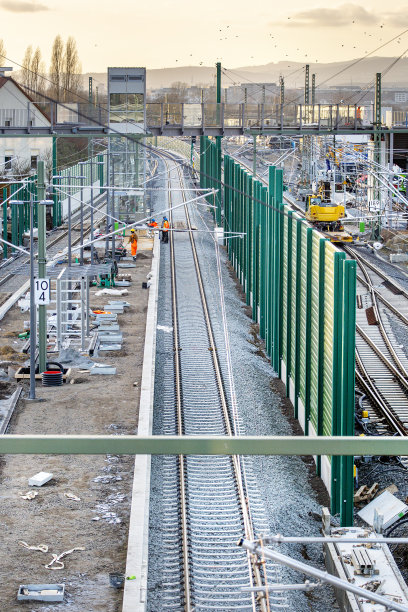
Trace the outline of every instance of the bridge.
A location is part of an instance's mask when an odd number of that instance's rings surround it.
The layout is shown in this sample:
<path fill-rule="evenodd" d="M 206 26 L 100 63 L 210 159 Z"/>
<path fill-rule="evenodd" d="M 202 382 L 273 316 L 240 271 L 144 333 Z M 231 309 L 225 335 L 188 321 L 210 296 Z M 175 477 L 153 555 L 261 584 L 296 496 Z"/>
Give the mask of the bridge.
<path fill-rule="evenodd" d="M 21 137 L 56 135 L 83 136 L 105 136 L 121 134 L 153 136 L 158 135 L 185 137 L 205 135 L 211 136 L 270 135 L 282 136 L 311 135 L 349 135 L 356 134 L 373 135 L 379 132 L 390 133 L 408 133 L 408 120 L 400 113 L 395 113 L 387 125 L 376 123 L 375 104 L 360 107 L 356 105 L 338 104 L 300 104 L 294 103 L 268 104 L 188 103 L 174 103 L 152 102 L 145 105 L 145 129 L 143 124 L 110 115 L 107 108 L 84 103 L 69 104 L 69 113 L 62 114 L 59 109 L 63 104 L 45 103 L 45 111 L 49 118 L 49 125 L 35 125 L 31 104 L 25 109 L 0 110 L 0 136 Z M 128 130 L 124 132 L 124 126 L 128 126 Z"/>

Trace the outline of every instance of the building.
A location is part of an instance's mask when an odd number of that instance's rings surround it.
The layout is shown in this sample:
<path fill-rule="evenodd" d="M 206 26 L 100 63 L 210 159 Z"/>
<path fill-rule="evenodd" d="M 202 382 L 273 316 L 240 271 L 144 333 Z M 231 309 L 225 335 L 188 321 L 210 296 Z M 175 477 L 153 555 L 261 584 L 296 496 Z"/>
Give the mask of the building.
<path fill-rule="evenodd" d="M 7 129 L 1 131 L 1 127 L 42 126 L 49 127 L 51 123 L 46 113 L 33 100 L 13 78 L 4 75 L 5 71 L 10 71 L 12 68 L 0 68 L 0 131 L 4 134 L 0 139 L 0 176 L 9 176 L 15 173 L 20 174 L 28 174 L 31 170 L 35 172 L 39 158 L 46 161 L 52 160 L 52 136 L 45 136 L 25 138 L 21 137 L 6 137 Z"/>

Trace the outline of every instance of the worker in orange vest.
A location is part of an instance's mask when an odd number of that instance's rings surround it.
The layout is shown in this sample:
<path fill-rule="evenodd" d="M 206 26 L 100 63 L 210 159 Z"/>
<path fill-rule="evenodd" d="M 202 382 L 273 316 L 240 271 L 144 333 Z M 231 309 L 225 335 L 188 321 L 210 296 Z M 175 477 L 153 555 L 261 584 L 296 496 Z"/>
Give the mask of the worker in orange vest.
<path fill-rule="evenodd" d="M 150 223 L 148 223 L 148 225 L 149 227 L 154 228 L 158 228 L 158 224 L 155 220 L 154 217 Z"/>
<path fill-rule="evenodd" d="M 131 231 L 129 242 L 131 247 L 131 254 L 133 258 L 134 262 L 136 260 L 137 252 L 137 248 L 138 242 L 137 237 L 136 230 L 132 228 Z"/>
<path fill-rule="evenodd" d="M 168 243 L 168 231 L 170 227 L 169 221 L 168 221 L 167 217 L 163 217 L 162 228 L 162 242 L 164 243 Z"/>

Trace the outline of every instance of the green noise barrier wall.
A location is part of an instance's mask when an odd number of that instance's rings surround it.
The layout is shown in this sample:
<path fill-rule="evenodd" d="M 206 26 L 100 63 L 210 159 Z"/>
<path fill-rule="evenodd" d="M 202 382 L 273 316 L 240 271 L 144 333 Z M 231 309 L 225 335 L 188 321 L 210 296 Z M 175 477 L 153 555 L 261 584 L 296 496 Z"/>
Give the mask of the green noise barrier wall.
<path fill-rule="evenodd" d="M 304 220 L 302 216 L 283 203 L 283 171 L 270 165 L 268 188 L 249 174 L 247 170 L 229 156 L 224 155 L 224 231 L 242 232 L 244 237 L 227 240 L 228 255 L 246 295 L 246 303 L 251 306 L 253 320 L 259 323 L 260 335 L 265 341 L 267 353 L 275 370 L 286 386 L 286 390 L 305 435 L 354 435 L 356 264 Z M 331 496 L 331 512 L 340 514 L 342 525 L 353 525 L 353 498 L 354 490 L 353 457 L 325 457 L 316 457 L 317 472 L 322 478 Z M 207 137 L 203 143 L 200 172 L 201 187 L 219 186 L 218 174 L 214 174 L 214 145 Z"/>

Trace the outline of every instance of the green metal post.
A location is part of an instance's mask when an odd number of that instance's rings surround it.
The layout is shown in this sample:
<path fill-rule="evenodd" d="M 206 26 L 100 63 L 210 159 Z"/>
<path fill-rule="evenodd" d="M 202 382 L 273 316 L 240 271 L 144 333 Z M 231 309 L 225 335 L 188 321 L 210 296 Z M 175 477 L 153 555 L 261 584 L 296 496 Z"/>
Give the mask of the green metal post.
<path fill-rule="evenodd" d="M 283 171 L 280 169 L 276 171 L 276 192 L 275 232 L 274 276 L 275 292 L 275 297 L 276 301 L 274 309 L 274 329 L 273 366 L 279 377 L 281 376 L 282 331 L 282 272 L 283 250 L 283 181 Z"/>
<path fill-rule="evenodd" d="M 216 168 L 215 177 L 217 181 L 216 187 L 219 191 L 216 195 L 216 223 L 219 228 L 221 226 L 222 218 L 222 213 L 221 209 L 222 205 L 221 190 L 221 171 L 222 151 L 221 136 L 216 136 L 216 146 L 215 150 L 216 158 Z M 216 62 L 217 78 L 216 93 L 217 99 L 216 98 L 217 105 L 217 125 L 220 125 L 221 109 L 220 104 L 221 106 L 221 62 Z"/>
<path fill-rule="evenodd" d="M 205 188 L 205 152 L 204 154 L 205 148 L 205 136 L 201 134 L 200 139 L 200 188 L 203 189 Z"/>
<path fill-rule="evenodd" d="M 355 390 L 355 335 L 356 313 L 356 262 L 348 259 L 342 263 L 344 267 L 343 284 L 343 312 L 342 365 L 342 405 L 341 436 L 354 436 Z M 353 525 L 354 472 L 354 458 L 350 456 L 341 456 L 340 461 L 340 486 L 341 492 L 340 515 L 341 526 L 348 526 Z"/>
<path fill-rule="evenodd" d="M 38 278 L 46 278 L 46 206 L 38 203 Z M 42 305 L 38 307 L 39 343 L 39 372 L 41 373 L 46 369 L 47 353 L 47 337 L 46 314 L 46 306 Z M 44 168 L 44 161 L 38 161 L 37 184 L 37 197 L 39 202 L 45 199 Z"/>
<path fill-rule="evenodd" d="M 3 192 L 2 190 L 3 196 L 3 239 L 7 241 L 8 241 L 8 230 L 7 207 L 7 201 L 6 203 L 7 195 L 7 188 L 3 188 Z M 3 259 L 7 259 L 8 257 L 8 247 L 4 242 L 3 244 Z"/>
<path fill-rule="evenodd" d="M 10 209 L 11 207 L 11 234 L 12 238 L 11 241 L 13 245 L 17 245 L 19 244 L 18 239 L 18 205 L 16 204 L 11 204 Z M 16 250 L 13 246 L 12 248 L 12 252 L 15 252 Z"/>
<path fill-rule="evenodd" d="M 317 379 L 318 384 L 317 391 L 317 436 L 323 436 L 323 394 L 324 372 L 324 311 L 325 277 L 325 251 L 326 239 L 320 239 L 319 244 L 319 273 L 318 318 L 318 357 L 317 370 L 318 374 Z M 321 476 L 321 457 L 317 457 L 317 474 Z"/>
<path fill-rule="evenodd" d="M 302 222 L 299 218 L 296 222 L 297 227 L 296 236 L 296 276 L 294 280 L 295 302 L 296 313 L 295 318 L 295 334 L 294 338 L 295 344 L 295 361 L 294 384 L 294 395 L 295 399 L 294 406 L 294 414 L 295 418 L 298 418 L 298 405 L 300 382 L 300 330 L 301 316 L 300 308 L 301 298 L 301 252 L 302 230 Z"/>
<path fill-rule="evenodd" d="M 53 186 L 57 184 L 57 179 L 53 178 L 57 175 L 57 143 L 56 136 L 53 136 L 52 141 L 52 182 Z M 57 227 L 59 224 L 59 194 L 57 193 L 55 188 L 53 188 L 53 202 L 54 200 L 53 209 L 53 214 L 52 212 L 53 220 L 53 228 Z"/>
<path fill-rule="evenodd" d="M 291 352 L 292 348 L 291 343 L 292 315 L 292 216 L 293 212 L 289 211 L 287 212 L 288 218 L 288 223 L 287 252 L 282 256 L 286 256 L 287 266 L 287 273 L 286 284 L 287 288 L 286 297 L 286 304 L 283 304 L 283 307 L 286 311 L 286 353 L 287 357 L 286 370 L 286 394 L 288 398 L 290 394 L 291 360 Z"/>
<path fill-rule="evenodd" d="M 254 178 L 256 178 L 257 172 L 257 164 L 256 153 L 257 155 L 256 148 L 256 142 L 257 138 L 255 134 L 253 136 L 253 174 Z"/>
<path fill-rule="evenodd" d="M 247 304 L 250 305 L 253 298 L 253 275 L 253 260 L 254 254 L 253 233 L 254 217 L 253 186 L 254 182 L 252 176 L 247 176 L 247 195 L 248 217 L 247 237 L 248 243 L 248 257 L 247 280 Z"/>
<path fill-rule="evenodd" d="M 259 323 L 260 327 L 260 337 L 265 340 L 266 324 L 266 315 L 265 311 L 266 295 L 266 283 L 267 279 L 266 272 L 267 263 L 266 250 L 266 231 L 267 189 L 262 186 L 261 189 L 260 220 L 260 295 L 259 299 L 260 305 L 260 319 Z"/>
<path fill-rule="evenodd" d="M 313 229 L 308 227 L 306 234 L 306 255 L 307 259 L 306 266 L 306 308 L 305 319 L 306 323 L 305 338 L 306 342 L 305 351 L 305 358 L 306 362 L 305 367 L 306 376 L 305 385 L 305 398 L 306 402 L 305 409 L 305 435 L 309 435 L 310 409 L 310 401 L 311 379 L 310 373 L 311 353 L 311 317 L 312 319 L 311 311 L 312 277 L 312 241 Z"/>
<path fill-rule="evenodd" d="M 273 311 L 275 302 L 274 301 L 274 257 L 275 249 L 274 230 L 276 198 L 275 199 L 276 177 L 276 166 L 269 166 L 268 184 L 269 210 L 270 214 L 269 231 L 269 286 L 268 309 L 268 328 L 267 349 L 268 355 L 272 356 L 273 338 Z"/>
<path fill-rule="evenodd" d="M 215 153 L 216 157 L 216 182 L 215 186 L 218 190 L 216 197 L 216 203 L 217 207 L 216 212 L 216 218 L 217 226 L 221 228 L 222 222 L 222 150 L 221 137 L 216 136 L 216 141 Z"/>
<path fill-rule="evenodd" d="M 333 354 L 332 377 L 332 435 L 335 436 L 341 435 L 342 419 L 341 403 L 342 397 L 342 373 L 341 369 L 342 361 L 342 341 L 343 335 L 342 306 L 343 278 L 343 262 L 345 258 L 345 253 L 334 253 L 334 283 L 333 312 L 329 314 L 333 319 Z M 341 463 L 339 456 L 335 457 L 333 455 L 331 465 L 331 510 L 332 514 L 336 514 L 340 512 L 341 502 Z"/>

